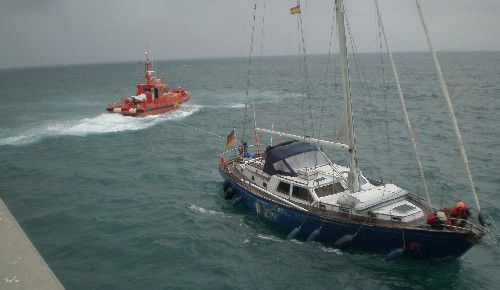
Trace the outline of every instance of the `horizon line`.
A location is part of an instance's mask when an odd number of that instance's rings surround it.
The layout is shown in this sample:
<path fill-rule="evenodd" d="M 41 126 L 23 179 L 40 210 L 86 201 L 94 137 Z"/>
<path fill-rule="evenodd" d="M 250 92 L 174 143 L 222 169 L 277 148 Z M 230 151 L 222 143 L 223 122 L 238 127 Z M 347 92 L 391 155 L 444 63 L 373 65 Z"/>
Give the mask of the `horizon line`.
<path fill-rule="evenodd" d="M 35 69 L 64 67 L 109 64 L 123 64 L 127 63 L 142 62 L 142 60 L 118 60 L 116 61 L 92 62 L 83 62 L 42 65 L 38 65 L 32 66 L 26 65 L 10 67 L 0 67 L 0 71 L 5 70 L 28 69 Z M 247 59 L 249 56 L 242 56 L 232 55 L 230 56 L 219 56 L 197 57 L 164 58 L 164 59 L 155 60 L 156 62 L 179 61 L 207 60 L 228 59 Z M 500 50 L 445 50 L 441 51 L 437 51 L 437 53 L 489 53 L 500 52 Z M 261 57 L 288 57 L 301 56 L 298 54 L 266 54 Z M 396 51 L 392 54 L 430 53 L 427 51 Z M 365 52 L 357 52 L 358 55 L 378 54 L 381 52 L 367 51 Z M 328 55 L 328 53 L 312 53 L 307 56 L 323 56 Z M 257 58 L 262 56 L 256 55 L 251 58 Z M 331 55 L 338 55 L 338 53 L 336 52 Z M 351 51 L 349 55 L 353 54 Z"/>

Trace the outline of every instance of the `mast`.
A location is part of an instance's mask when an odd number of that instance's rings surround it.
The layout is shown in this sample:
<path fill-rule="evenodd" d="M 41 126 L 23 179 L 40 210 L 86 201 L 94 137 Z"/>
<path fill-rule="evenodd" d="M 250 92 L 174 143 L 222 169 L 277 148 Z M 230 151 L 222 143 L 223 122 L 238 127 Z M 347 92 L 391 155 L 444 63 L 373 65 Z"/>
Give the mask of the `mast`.
<path fill-rule="evenodd" d="M 357 167 L 356 148 L 354 130 L 352 107 L 351 89 L 349 73 L 347 50 L 344 20 L 345 15 L 343 3 L 343 0 L 335 0 L 336 15 L 338 39 L 339 39 L 339 50 L 341 62 L 343 86 L 343 90 L 346 101 L 346 111 L 348 135 L 348 141 L 350 160 L 349 164 L 350 170 L 348 181 L 351 193 L 356 192 L 360 190 L 359 179 L 359 172 Z"/>
<path fill-rule="evenodd" d="M 483 226 L 484 222 L 481 213 L 479 201 L 477 197 L 473 179 L 470 171 L 468 159 L 465 150 L 461 135 L 458 124 L 448 91 L 442 72 L 436 53 L 432 45 L 429 32 L 424 18 L 421 6 L 418 0 L 415 0 L 418 10 L 421 22 L 425 32 L 428 44 L 437 72 L 439 80 L 442 90 L 447 106 L 453 129 L 456 137 L 456 141 L 461 158 L 464 164 L 465 169 L 468 179 L 470 189 L 472 193 L 478 214 L 479 221 Z"/>
<path fill-rule="evenodd" d="M 150 84 L 150 76 L 149 74 L 150 70 L 150 66 L 151 62 L 149 56 L 148 51 L 146 51 L 145 54 L 146 59 L 144 67 L 145 67 L 145 76 L 146 84 Z"/>

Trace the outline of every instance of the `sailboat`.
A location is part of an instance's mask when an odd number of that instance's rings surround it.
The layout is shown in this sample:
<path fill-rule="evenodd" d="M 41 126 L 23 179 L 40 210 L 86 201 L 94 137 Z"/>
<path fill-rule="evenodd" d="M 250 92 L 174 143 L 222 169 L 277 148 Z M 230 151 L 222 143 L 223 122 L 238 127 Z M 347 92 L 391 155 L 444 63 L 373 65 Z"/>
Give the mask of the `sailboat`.
<path fill-rule="evenodd" d="M 298 135 L 254 126 L 254 134 L 265 134 L 289 140 L 273 146 L 269 146 L 263 151 L 251 152 L 246 142 L 239 147 L 222 153 L 219 157 L 219 171 L 224 180 L 225 197 L 235 204 L 241 203 L 254 212 L 265 217 L 289 233 L 286 239 L 299 239 L 319 242 L 341 248 L 352 248 L 383 254 L 389 259 L 403 256 L 418 259 L 443 260 L 459 258 L 472 247 L 480 242 L 489 232 L 485 224 L 484 215 L 480 208 L 457 122 L 435 52 L 432 46 L 419 2 L 416 0 L 417 6 L 448 106 L 459 149 L 466 171 L 475 202 L 476 216 L 454 218 L 431 203 L 430 197 L 422 198 L 395 184 L 378 181 L 366 177 L 358 167 L 355 137 L 348 55 L 346 42 L 345 15 L 343 0 L 335 0 L 335 14 L 342 73 L 343 94 L 346 102 L 342 126 L 346 142 L 333 141 Z M 422 166 L 409 120 L 392 56 L 388 46 L 376 1 L 377 14 L 396 80 L 404 116 L 405 126 L 413 146 L 419 170 L 427 192 Z M 344 151 L 350 160 L 346 166 L 332 162 L 323 152 L 322 148 L 333 148 L 337 152 Z M 300 2 L 291 10 L 291 14 L 300 13 Z M 228 143 L 234 143 L 234 132 L 228 139 Z M 438 225 L 430 221 L 431 216 L 438 221 Z"/>

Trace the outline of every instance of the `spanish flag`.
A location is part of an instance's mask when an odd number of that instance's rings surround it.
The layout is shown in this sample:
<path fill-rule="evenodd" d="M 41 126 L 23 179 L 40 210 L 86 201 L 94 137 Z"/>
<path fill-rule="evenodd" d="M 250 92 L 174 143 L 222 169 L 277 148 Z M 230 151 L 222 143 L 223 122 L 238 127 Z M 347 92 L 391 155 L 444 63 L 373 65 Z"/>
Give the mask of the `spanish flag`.
<path fill-rule="evenodd" d="M 290 13 L 293 14 L 297 14 L 301 13 L 300 5 L 297 5 L 297 6 L 290 8 Z"/>
<path fill-rule="evenodd" d="M 236 142 L 236 137 L 234 128 L 231 133 L 227 136 L 226 145 L 226 147 L 228 150 L 232 148 Z"/>

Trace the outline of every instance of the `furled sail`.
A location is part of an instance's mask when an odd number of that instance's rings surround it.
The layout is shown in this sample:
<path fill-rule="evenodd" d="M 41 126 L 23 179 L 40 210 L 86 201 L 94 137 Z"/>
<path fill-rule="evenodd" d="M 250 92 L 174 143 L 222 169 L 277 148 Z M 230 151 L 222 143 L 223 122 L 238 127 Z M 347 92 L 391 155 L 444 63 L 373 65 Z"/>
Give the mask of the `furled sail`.
<path fill-rule="evenodd" d="M 338 133 L 338 139 L 340 143 L 349 144 L 348 127 L 347 112 L 344 110 L 339 126 Z"/>

